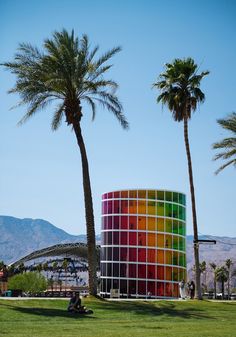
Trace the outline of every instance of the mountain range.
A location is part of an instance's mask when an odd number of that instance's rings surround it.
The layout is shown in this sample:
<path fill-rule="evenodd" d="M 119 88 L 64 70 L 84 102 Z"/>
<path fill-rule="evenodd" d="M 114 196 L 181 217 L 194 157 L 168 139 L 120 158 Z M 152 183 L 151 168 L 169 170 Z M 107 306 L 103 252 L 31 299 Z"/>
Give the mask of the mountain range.
<path fill-rule="evenodd" d="M 40 219 L 33 219 L 29 218 L 21 219 L 9 216 L 2 216 L 0 218 L 0 261 L 2 260 L 8 264 L 15 261 L 24 256 L 36 250 L 60 243 L 79 242 L 86 242 L 86 235 L 72 235 L 57 227 L 47 221 Z M 201 236 L 200 239 L 207 239 L 216 240 L 216 245 L 212 245 L 200 244 L 200 261 L 214 262 L 218 265 L 223 264 L 226 259 L 230 258 L 236 263 L 236 238 L 213 236 Z M 187 236 L 187 256 L 188 270 L 194 265 L 193 249 L 193 236 Z M 100 244 L 100 235 L 96 235 L 97 244 Z"/>

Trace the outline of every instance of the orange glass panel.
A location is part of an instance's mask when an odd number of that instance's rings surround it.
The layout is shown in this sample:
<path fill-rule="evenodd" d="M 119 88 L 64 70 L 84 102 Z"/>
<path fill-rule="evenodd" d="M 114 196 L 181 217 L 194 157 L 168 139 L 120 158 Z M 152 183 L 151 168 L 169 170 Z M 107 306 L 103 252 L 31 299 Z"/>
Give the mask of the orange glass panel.
<path fill-rule="evenodd" d="M 139 190 L 138 193 L 138 198 L 145 199 L 146 199 L 146 190 Z"/>
<path fill-rule="evenodd" d="M 142 201 L 138 200 L 138 214 L 146 214 L 146 201 Z"/>
<path fill-rule="evenodd" d="M 152 246 L 155 247 L 156 245 L 156 234 L 154 233 L 148 233 L 148 246 Z"/>
<path fill-rule="evenodd" d="M 146 230 L 146 217 L 139 216 L 138 219 L 138 229 L 141 230 Z"/>
<path fill-rule="evenodd" d="M 128 214 L 128 200 L 121 200 L 121 205 L 120 203 L 121 211 L 120 212 L 124 214 Z"/>
<path fill-rule="evenodd" d="M 172 252 L 167 250 L 165 252 L 165 264 L 170 264 L 171 266 L 172 262 Z"/>
<path fill-rule="evenodd" d="M 147 220 L 148 224 L 147 227 L 149 231 L 155 231 L 156 229 L 156 218 L 152 217 L 148 217 Z"/>
<path fill-rule="evenodd" d="M 161 264 L 164 264 L 164 251 L 162 250 L 158 250 L 157 253 L 157 262 Z"/>
<path fill-rule="evenodd" d="M 172 283 L 166 283 L 165 286 L 165 296 L 168 297 L 172 297 Z"/>
<path fill-rule="evenodd" d="M 135 216 L 129 216 L 129 221 L 128 219 L 129 223 L 129 229 L 134 230 L 138 229 L 137 228 L 137 217 Z"/>
<path fill-rule="evenodd" d="M 137 201 L 135 200 L 129 200 L 129 213 L 132 214 L 137 214 Z"/>
<path fill-rule="evenodd" d="M 147 254 L 147 262 L 150 263 L 155 263 L 156 261 L 156 253 L 155 249 L 148 249 Z"/>
<path fill-rule="evenodd" d="M 121 191 L 121 198 L 128 198 L 128 191 Z"/>
<path fill-rule="evenodd" d="M 161 248 L 165 247 L 164 246 L 164 234 L 157 234 L 157 246 Z"/>
<path fill-rule="evenodd" d="M 164 232 L 164 219 L 162 218 L 158 218 L 157 221 L 157 230 L 160 232 Z"/>

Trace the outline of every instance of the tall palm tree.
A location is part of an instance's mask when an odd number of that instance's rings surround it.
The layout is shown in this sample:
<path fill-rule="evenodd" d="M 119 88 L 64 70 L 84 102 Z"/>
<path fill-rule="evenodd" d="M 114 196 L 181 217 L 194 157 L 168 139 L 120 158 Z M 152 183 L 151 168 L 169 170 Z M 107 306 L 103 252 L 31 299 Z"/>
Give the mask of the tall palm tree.
<path fill-rule="evenodd" d="M 215 270 L 216 279 L 219 283 L 220 281 L 222 294 L 222 299 L 224 299 L 224 284 L 228 279 L 228 271 L 226 267 L 225 266 L 221 266 L 223 267 L 220 267 Z"/>
<path fill-rule="evenodd" d="M 227 268 L 228 274 L 228 282 L 227 286 L 228 296 L 228 301 L 230 298 L 230 288 L 231 272 L 231 266 L 233 265 L 233 261 L 230 259 L 226 259 L 225 264 Z"/>
<path fill-rule="evenodd" d="M 217 122 L 220 126 L 226 130 L 230 131 L 232 137 L 229 137 L 222 140 L 213 144 L 213 149 L 219 149 L 223 150 L 223 151 L 215 155 L 213 159 L 216 160 L 221 159 L 226 160 L 226 163 L 221 166 L 220 167 L 215 173 L 217 174 L 223 170 L 225 168 L 230 165 L 232 165 L 236 168 L 236 113 L 234 112 L 228 116 L 224 119 L 218 119 Z"/>
<path fill-rule="evenodd" d="M 176 122 L 184 122 L 184 138 L 188 164 L 188 168 L 192 208 L 193 227 L 194 237 L 194 252 L 196 271 L 196 292 L 198 300 L 202 298 L 201 292 L 200 279 L 199 260 L 198 233 L 197 220 L 194 187 L 192 165 L 188 133 L 188 122 L 191 118 L 192 114 L 196 109 L 199 103 L 203 103 L 205 99 L 205 95 L 200 88 L 201 80 L 210 73 L 206 71 L 197 74 L 199 68 L 192 58 L 188 58 L 184 59 L 176 59 L 171 63 L 167 63 L 165 66 L 165 72 L 161 73 L 157 81 L 153 86 L 162 92 L 157 98 L 157 102 L 167 106 Z"/>
<path fill-rule="evenodd" d="M 209 264 L 214 274 L 214 299 L 216 299 L 216 273 L 215 273 L 217 266 L 214 262 L 210 263 Z"/>
<path fill-rule="evenodd" d="M 88 104 L 92 111 L 92 118 L 94 121 L 98 104 L 112 112 L 121 124 L 122 128 L 128 128 L 128 124 L 123 113 L 122 105 L 116 95 L 117 83 L 110 79 L 105 79 L 106 74 L 112 65 L 107 63 L 121 48 L 117 47 L 110 50 L 101 56 L 95 59 L 99 48 L 97 45 L 94 49 L 90 49 L 89 41 L 87 36 L 83 35 L 81 40 L 74 36 L 74 31 L 68 33 L 65 29 L 60 32 L 55 32 L 51 38 L 44 41 L 42 52 L 37 48 L 27 43 L 20 44 L 14 62 L 7 62 L 2 64 L 15 75 L 17 79 L 14 88 L 9 91 L 11 93 L 18 93 L 21 98 L 20 105 L 28 105 L 27 112 L 20 122 L 20 124 L 24 123 L 37 112 L 47 107 L 54 100 L 57 104 L 52 121 L 52 129 L 55 130 L 59 127 L 64 115 L 68 126 L 72 127 L 75 134 L 81 155 L 85 210 L 87 233 L 89 276 L 89 286 L 90 294 L 96 295 L 97 291 L 96 278 L 96 250 L 93 205 L 88 162 L 86 150 L 81 129 L 81 121 L 83 114 L 83 103 Z"/>

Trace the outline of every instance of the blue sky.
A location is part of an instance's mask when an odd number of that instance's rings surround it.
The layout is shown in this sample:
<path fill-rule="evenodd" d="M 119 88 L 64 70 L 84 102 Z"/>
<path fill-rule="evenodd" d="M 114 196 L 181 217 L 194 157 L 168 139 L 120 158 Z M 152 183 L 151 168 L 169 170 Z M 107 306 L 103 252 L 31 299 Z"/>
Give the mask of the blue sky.
<path fill-rule="evenodd" d="M 91 112 L 85 106 L 82 126 L 89 159 L 95 211 L 96 231 L 100 233 L 101 193 L 118 189 L 135 188 L 169 189 L 181 191 L 187 194 L 188 235 L 192 233 L 192 222 L 186 157 L 183 138 L 183 125 L 174 122 L 168 110 L 156 104 L 157 92 L 151 88 L 166 63 L 176 58 L 191 57 L 200 65 L 200 70 L 209 70 L 210 74 L 201 84 L 207 100 L 195 113 L 189 125 L 189 132 L 195 183 L 199 232 L 214 235 L 236 236 L 234 206 L 235 208 L 236 170 L 230 167 L 216 177 L 214 172 L 220 164 L 212 161 L 214 153 L 210 145 L 226 135 L 217 124 L 216 120 L 236 110 L 235 101 L 236 54 L 235 45 L 236 21 L 236 2 L 228 0 L 223 1 L 147 0 L 105 1 L 56 0 L 26 1 L 0 0 L 0 62 L 11 60 L 20 42 L 29 42 L 38 46 L 56 30 L 74 28 L 77 35 L 88 34 L 92 46 L 99 44 L 101 53 L 119 44 L 123 50 L 113 58 L 114 65 L 110 74 L 120 85 L 118 93 L 130 126 L 130 131 L 123 131 L 118 122 L 109 112 L 98 109 L 95 121 L 91 122 Z M 19 97 L 5 93 L 14 84 L 14 76 L 0 68 L 1 83 L 0 90 L 0 156 L 1 160 L 0 179 L 0 214 L 21 217 L 43 218 L 73 234 L 85 233 L 85 226 L 80 156 L 73 132 L 64 124 L 56 133 L 50 130 L 52 112 L 50 108 L 39 113 L 22 127 L 15 126 L 25 111 L 25 107 L 9 110 L 17 101 Z"/>

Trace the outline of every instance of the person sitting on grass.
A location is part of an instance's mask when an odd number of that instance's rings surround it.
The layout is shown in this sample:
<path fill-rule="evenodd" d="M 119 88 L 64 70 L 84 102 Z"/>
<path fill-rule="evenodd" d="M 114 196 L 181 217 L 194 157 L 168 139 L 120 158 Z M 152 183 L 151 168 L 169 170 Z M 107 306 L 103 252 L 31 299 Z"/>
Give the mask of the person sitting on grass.
<path fill-rule="evenodd" d="M 81 311 L 81 304 L 80 293 L 78 292 L 74 293 L 73 294 L 73 295 L 70 300 L 67 310 L 70 312 L 76 313 Z"/>

